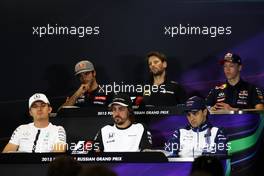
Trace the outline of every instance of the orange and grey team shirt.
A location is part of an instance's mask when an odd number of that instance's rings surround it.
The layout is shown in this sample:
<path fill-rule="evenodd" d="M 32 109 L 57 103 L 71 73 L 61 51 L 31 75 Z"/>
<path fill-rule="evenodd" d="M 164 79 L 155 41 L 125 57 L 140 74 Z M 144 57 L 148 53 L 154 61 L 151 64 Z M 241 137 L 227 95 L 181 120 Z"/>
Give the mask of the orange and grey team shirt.
<path fill-rule="evenodd" d="M 9 143 L 14 144 L 19 146 L 18 149 L 19 152 L 38 153 L 52 152 L 53 148 L 56 147 L 62 147 L 59 145 L 57 146 L 53 144 L 66 144 L 66 134 L 64 128 L 61 126 L 57 126 L 50 123 L 47 127 L 43 128 L 38 128 L 34 126 L 34 123 L 28 123 L 30 124 L 21 125 L 14 131 L 9 142 Z"/>
<path fill-rule="evenodd" d="M 133 124 L 132 124 L 126 128 L 119 128 L 115 125 L 107 125 L 102 128 L 97 134 L 95 138 L 95 142 L 98 142 L 100 151 L 109 152 L 137 152 L 141 151 L 145 149 L 150 149 L 152 145 L 152 140 L 151 133 L 140 123 L 135 123 Z"/>
<path fill-rule="evenodd" d="M 228 104 L 232 107 L 235 108 L 244 109 L 255 108 L 255 105 L 260 104 L 264 104 L 263 93 L 259 88 L 241 79 L 240 80 L 237 84 L 233 86 L 231 85 L 227 82 L 223 84 L 212 89 L 206 99 L 206 105 L 209 106 L 213 106 L 217 103 L 223 102 Z"/>

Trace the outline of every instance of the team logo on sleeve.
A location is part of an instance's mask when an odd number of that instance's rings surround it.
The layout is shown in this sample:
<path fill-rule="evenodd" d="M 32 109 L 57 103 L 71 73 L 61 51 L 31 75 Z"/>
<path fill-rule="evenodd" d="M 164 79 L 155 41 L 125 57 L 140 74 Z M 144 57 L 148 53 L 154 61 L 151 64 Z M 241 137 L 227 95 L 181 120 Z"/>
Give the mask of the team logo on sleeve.
<path fill-rule="evenodd" d="M 263 100 L 264 99 L 263 96 L 263 92 L 258 88 L 256 88 L 257 95 L 259 99 Z"/>
<path fill-rule="evenodd" d="M 147 133 L 147 137 L 150 144 L 152 144 L 152 139 L 151 134 L 148 130 Z"/>
<path fill-rule="evenodd" d="M 225 93 L 224 92 L 220 92 L 219 94 L 218 92 L 217 98 L 217 102 L 221 102 L 225 100 Z"/>

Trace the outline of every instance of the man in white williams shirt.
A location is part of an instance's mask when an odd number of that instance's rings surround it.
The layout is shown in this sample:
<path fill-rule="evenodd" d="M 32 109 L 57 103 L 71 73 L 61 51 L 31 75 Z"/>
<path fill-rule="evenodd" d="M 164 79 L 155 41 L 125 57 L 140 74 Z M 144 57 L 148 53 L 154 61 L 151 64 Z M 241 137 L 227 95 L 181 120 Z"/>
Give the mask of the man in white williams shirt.
<path fill-rule="evenodd" d="M 3 153 L 14 152 L 18 151 L 19 152 L 37 153 L 56 152 L 66 152 L 66 134 L 64 128 L 61 126 L 56 126 L 49 122 L 49 115 L 52 110 L 52 108 L 48 99 L 44 94 L 40 93 L 36 93 L 30 97 L 29 102 L 29 113 L 33 118 L 33 122 L 25 125 L 21 125 L 14 131 L 8 144 L 4 147 Z"/>

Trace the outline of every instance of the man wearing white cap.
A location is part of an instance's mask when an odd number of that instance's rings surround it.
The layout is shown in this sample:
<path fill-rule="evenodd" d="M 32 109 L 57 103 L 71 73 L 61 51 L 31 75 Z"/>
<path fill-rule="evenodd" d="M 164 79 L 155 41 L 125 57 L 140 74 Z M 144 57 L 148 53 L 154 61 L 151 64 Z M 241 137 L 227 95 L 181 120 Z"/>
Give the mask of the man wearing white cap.
<path fill-rule="evenodd" d="M 56 152 L 64 152 L 66 149 L 66 135 L 65 131 L 63 127 L 54 125 L 49 122 L 49 114 L 52 110 L 51 106 L 49 101 L 45 95 L 41 93 L 36 93 L 30 97 L 29 102 L 29 113 L 33 118 L 33 122 L 25 125 L 21 125 L 14 131 L 8 144 L 4 147 L 3 153 L 14 152 L 18 151 L 21 152 L 35 153 Z"/>
<path fill-rule="evenodd" d="M 62 106 L 71 106 L 75 105 L 80 107 L 90 105 L 105 105 L 107 100 L 107 97 L 104 92 L 100 92 L 99 86 L 96 80 L 96 71 L 95 71 L 93 63 L 87 60 L 82 60 L 75 65 L 75 75 L 79 77 L 81 84 L 79 88 L 69 97 L 68 97 L 66 101 Z"/>

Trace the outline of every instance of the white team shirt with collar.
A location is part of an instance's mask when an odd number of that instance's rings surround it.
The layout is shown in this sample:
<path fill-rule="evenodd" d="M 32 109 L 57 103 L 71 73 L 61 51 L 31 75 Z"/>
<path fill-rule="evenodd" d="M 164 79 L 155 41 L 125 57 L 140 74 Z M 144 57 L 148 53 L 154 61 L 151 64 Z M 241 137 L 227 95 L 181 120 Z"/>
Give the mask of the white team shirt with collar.
<path fill-rule="evenodd" d="M 102 139 L 104 147 L 104 152 L 133 152 L 140 151 L 139 147 L 144 131 L 145 130 L 143 125 L 139 123 L 135 124 L 133 124 L 129 127 L 124 129 L 120 129 L 115 126 L 117 125 L 108 125 L 102 128 L 101 131 Z"/>
<path fill-rule="evenodd" d="M 35 152 L 38 153 L 52 152 L 53 148 L 53 145 L 58 143 L 62 143 L 66 144 L 66 134 L 64 128 L 61 126 L 57 126 L 50 123 L 47 127 L 43 128 L 38 128 L 34 126 L 34 123 L 28 123 L 30 124 L 21 125 L 14 131 L 10 140 L 9 143 L 11 143 L 19 146 L 18 149 L 19 152 L 27 152 L 32 153 L 34 142 L 36 143 L 35 148 Z M 38 139 L 36 139 L 37 134 L 40 129 L 40 131 L 38 137 Z"/>
<path fill-rule="evenodd" d="M 180 146 L 179 157 L 197 157 L 203 154 L 204 149 L 205 151 L 215 153 L 212 151 L 216 150 L 214 148 L 219 146 L 215 146 L 214 139 L 215 139 L 217 135 L 218 129 L 217 127 L 213 127 L 210 130 L 211 135 L 208 137 L 209 143 L 206 142 L 206 137 L 205 137 L 208 130 L 208 129 L 202 131 L 196 132 L 191 129 L 187 130 L 188 129 L 180 129 Z"/>

